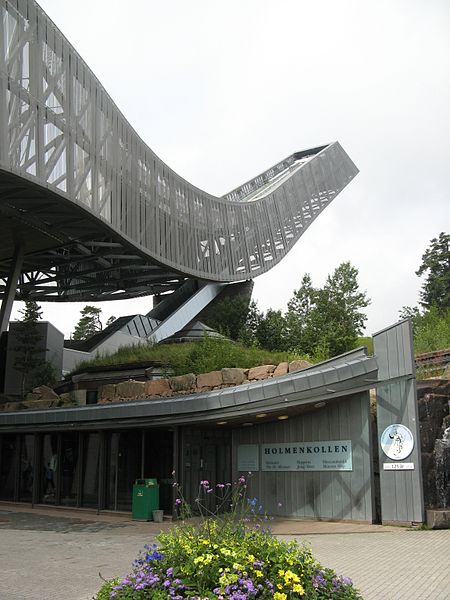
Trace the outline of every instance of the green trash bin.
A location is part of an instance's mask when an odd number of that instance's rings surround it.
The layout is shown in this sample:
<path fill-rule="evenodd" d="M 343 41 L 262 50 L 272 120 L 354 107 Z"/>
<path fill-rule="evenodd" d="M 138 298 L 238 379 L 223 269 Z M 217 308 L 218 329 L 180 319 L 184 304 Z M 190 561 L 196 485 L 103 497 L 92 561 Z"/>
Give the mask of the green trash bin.
<path fill-rule="evenodd" d="M 137 479 L 133 487 L 132 510 L 132 516 L 133 520 L 148 521 L 154 519 L 152 514 L 154 510 L 159 510 L 159 486 L 156 478 L 149 478 L 147 479 Z"/>

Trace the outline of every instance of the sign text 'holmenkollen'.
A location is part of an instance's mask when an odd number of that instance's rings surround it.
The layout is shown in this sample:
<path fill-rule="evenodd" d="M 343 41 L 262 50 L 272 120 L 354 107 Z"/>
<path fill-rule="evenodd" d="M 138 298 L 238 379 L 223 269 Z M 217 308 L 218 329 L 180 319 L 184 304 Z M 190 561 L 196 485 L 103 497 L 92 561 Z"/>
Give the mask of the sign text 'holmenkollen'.
<path fill-rule="evenodd" d="M 352 471 L 352 445 L 351 440 L 333 440 L 329 441 L 295 442 L 271 444 L 261 444 L 261 471 Z"/>

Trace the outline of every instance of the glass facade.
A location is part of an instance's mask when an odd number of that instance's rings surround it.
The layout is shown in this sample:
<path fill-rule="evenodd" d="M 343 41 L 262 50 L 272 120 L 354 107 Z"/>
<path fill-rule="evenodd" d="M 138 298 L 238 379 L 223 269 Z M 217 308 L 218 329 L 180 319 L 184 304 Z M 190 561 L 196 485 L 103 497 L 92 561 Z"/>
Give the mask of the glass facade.
<path fill-rule="evenodd" d="M 160 486 L 160 507 L 169 514 L 172 509 L 172 475 L 174 460 L 173 443 L 173 432 L 167 430 L 130 429 L 121 431 L 43 433 L 31 434 L 0 434 L 0 500 L 121 511 L 132 511 L 132 491 L 135 480 L 144 477 L 156 478 Z"/>
<path fill-rule="evenodd" d="M 3 435 L 0 440 L 0 500 L 14 500 L 15 498 L 17 456 L 16 449 L 17 436 L 13 435 Z"/>

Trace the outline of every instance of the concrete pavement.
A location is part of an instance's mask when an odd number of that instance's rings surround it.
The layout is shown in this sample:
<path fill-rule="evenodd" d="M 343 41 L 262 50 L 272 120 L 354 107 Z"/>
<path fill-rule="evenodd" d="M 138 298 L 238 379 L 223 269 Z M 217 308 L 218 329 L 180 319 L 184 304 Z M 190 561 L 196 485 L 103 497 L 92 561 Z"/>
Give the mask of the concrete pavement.
<path fill-rule="evenodd" d="M 170 527 L 170 523 L 138 523 L 131 521 L 129 515 L 111 515 L 77 511 L 0 504 L 0 561 L 2 574 L 0 578 L 0 600 L 90 600 L 101 584 L 99 573 L 106 578 L 127 573 L 133 560 L 145 543 L 152 543 L 160 529 Z M 311 543 L 315 555 L 324 564 L 351 578 L 363 593 L 365 600 L 448 600 L 450 596 L 450 531 L 430 531 L 347 523 L 319 523 L 311 521 L 273 521 L 273 531 L 283 539 L 294 539 Z"/>

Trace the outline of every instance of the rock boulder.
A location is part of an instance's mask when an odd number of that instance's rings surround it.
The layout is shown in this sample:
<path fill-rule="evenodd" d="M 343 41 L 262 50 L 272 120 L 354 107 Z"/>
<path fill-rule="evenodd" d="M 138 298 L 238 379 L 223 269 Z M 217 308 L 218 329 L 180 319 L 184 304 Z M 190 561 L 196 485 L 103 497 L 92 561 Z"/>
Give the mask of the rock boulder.
<path fill-rule="evenodd" d="M 246 370 L 239 368 L 223 368 L 221 371 L 224 384 L 229 385 L 239 385 L 243 383 L 246 379 Z"/>
<path fill-rule="evenodd" d="M 257 380 L 263 380 L 269 378 L 274 371 L 275 371 L 276 367 L 275 365 L 263 365 L 255 367 L 249 369 L 248 376 L 248 381 Z"/>

